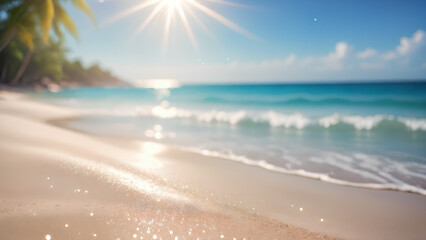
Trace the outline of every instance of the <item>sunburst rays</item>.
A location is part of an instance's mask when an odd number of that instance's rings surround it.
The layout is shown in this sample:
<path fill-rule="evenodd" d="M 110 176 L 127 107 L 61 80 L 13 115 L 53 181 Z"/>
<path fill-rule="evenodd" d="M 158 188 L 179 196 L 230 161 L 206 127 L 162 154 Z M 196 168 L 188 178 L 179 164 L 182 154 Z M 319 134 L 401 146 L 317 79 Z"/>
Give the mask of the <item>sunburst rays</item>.
<path fill-rule="evenodd" d="M 185 0 L 193 6 L 224 25 L 233 30 L 245 36 L 250 38 L 254 38 L 254 36 L 250 33 L 230 20 L 221 15 L 195 0 Z M 227 1 L 217 1 L 218 3 L 222 3 Z"/>
<path fill-rule="evenodd" d="M 205 25 L 195 13 L 194 9 L 208 16 L 232 30 L 249 38 L 254 38 L 256 37 L 246 30 L 227 18 L 203 4 L 202 2 L 208 2 L 225 5 L 236 7 L 246 7 L 244 5 L 225 0 L 142 0 L 142 2 L 132 7 L 120 12 L 108 19 L 105 23 L 110 24 L 148 8 L 151 8 L 150 13 L 139 26 L 135 32 L 135 36 L 144 31 L 161 12 L 166 11 L 164 15 L 166 16 L 164 29 L 163 44 L 167 49 L 172 23 L 175 19 L 179 19 L 182 24 L 189 39 L 193 46 L 198 49 L 198 44 L 188 16 L 200 26 L 200 28 L 211 36 L 213 36 Z"/>

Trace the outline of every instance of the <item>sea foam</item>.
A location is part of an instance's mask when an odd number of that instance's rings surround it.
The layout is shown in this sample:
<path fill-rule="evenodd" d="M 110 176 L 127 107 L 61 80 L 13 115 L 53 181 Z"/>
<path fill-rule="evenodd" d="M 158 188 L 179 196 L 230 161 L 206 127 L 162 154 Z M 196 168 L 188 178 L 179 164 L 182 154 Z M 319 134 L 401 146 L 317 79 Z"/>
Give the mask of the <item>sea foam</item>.
<path fill-rule="evenodd" d="M 379 115 L 376 115 L 372 116 L 365 116 L 367 117 L 359 116 L 346 116 L 342 117 L 342 121 L 348 124 L 353 125 L 356 129 L 361 130 L 363 129 L 370 130 L 374 127 L 378 125 L 384 118 L 384 116 Z"/>
<path fill-rule="evenodd" d="M 426 190 L 420 187 L 405 182 L 395 177 L 392 173 L 396 175 L 404 174 L 410 177 L 416 177 L 425 180 L 424 175 L 409 170 L 409 168 L 420 168 L 424 170 L 425 166 L 423 165 L 411 162 L 405 163 L 394 161 L 384 157 L 355 153 L 351 157 L 337 153 L 325 152 L 320 156 L 309 159 L 314 162 L 326 164 L 339 168 L 343 171 L 350 172 L 370 181 L 362 182 L 348 181 L 334 177 L 329 173 L 322 173 L 304 170 L 305 169 L 290 169 L 274 165 L 263 159 L 252 159 L 246 156 L 241 155 L 237 155 L 231 152 L 225 153 L 204 149 L 181 147 L 180 149 L 191 152 L 194 152 L 205 156 L 216 157 L 242 163 L 247 165 L 259 167 L 271 171 L 285 174 L 294 175 L 315 179 L 335 184 L 347 186 L 383 190 L 391 190 L 416 193 L 426 196 Z M 363 168 L 355 168 L 352 164 L 355 160 L 360 162 L 358 166 Z"/>
<path fill-rule="evenodd" d="M 406 125 L 409 128 L 414 131 L 419 130 L 421 130 L 426 131 L 426 119 L 421 119 L 409 118 L 405 118 L 399 117 L 398 120 L 399 121 Z"/>

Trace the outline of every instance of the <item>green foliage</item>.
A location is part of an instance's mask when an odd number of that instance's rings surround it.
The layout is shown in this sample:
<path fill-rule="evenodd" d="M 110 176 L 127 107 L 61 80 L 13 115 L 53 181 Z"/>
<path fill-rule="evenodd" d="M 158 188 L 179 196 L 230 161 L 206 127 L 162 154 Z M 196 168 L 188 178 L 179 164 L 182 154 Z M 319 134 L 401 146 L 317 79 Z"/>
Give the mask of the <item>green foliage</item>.
<path fill-rule="evenodd" d="M 35 47 L 32 58 L 30 62 L 27 70 L 23 78 L 23 83 L 35 81 L 43 77 L 48 77 L 54 80 L 60 80 L 62 77 L 62 68 L 63 54 L 64 50 L 61 42 L 52 40 L 46 43 L 40 37 L 36 37 L 34 40 Z M 0 80 L 4 83 L 9 83 L 17 71 L 19 66 L 20 66 L 27 51 L 26 44 L 18 39 L 13 39 L 4 51 L 0 52 L 0 68 L 2 72 L 7 70 L 7 74 Z"/>
<path fill-rule="evenodd" d="M 32 86 L 41 84 L 42 80 L 47 78 L 52 82 L 56 82 L 61 85 L 67 83 L 76 86 L 93 86 L 116 85 L 122 85 L 125 83 L 113 76 L 107 71 L 102 70 L 98 65 L 94 65 L 88 68 L 84 67 L 80 61 L 68 61 L 65 56 L 66 50 L 63 45 L 63 41 L 51 38 L 46 44 L 41 36 L 36 36 L 34 40 L 34 52 L 28 67 L 23 76 L 20 84 L 26 86 Z M 27 51 L 26 45 L 18 39 L 14 39 L 0 54 L 0 82 L 7 85 L 14 77 Z"/>
<path fill-rule="evenodd" d="M 0 41 L 4 41 L 12 31 L 16 31 L 16 33 L 22 42 L 26 44 L 31 51 L 34 44 L 33 42 L 34 36 L 37 32 L 41 32 L 45 42 L 47 42 L 51 27 L 58 37 L 62 38 L 63 34 L 61 29 L 61 25 L 76 38 L 78 38 L 78 32 L 73 22 L 62 5 L 67 0 L 1 0 L 0 5 L 0 9 L 7 15 L 6 19 L 0 22 L 2 33 L 0 37 Z M 90 17 L 95 24 L 94 15 L 85 0 L 72 0 L 73 5 Z"/>
<path fill-rule="evenodd" d="M 72 62 L 66 61 L 63 66 L 64 80 L 83 86 L 105 86 L 124 85 L 128 85 L 119 79 L 113 76 L 110 72 L 103 70 L 96 64 L 86 69 L 79 60 Z"/>
<path fill-rule="evenodd" d="M 69 84 L 83 86 L 91 86 L 114 85 L 123 83 L 108 72 L 104 71 L 97 65 L 87 68 L 83 67 L 79 61 L 71 62 L 64 57 L 65 50 L 62 43 L 63 39 L 63 35 L 62 28 L 66 29 L 72 35 L 78 39 L 78 33 L 75 25 L 62 4 L 69 0 L 0 0 L 0 42 L 1 46 L 0 51 L 0 83 L 4 83 L 9 84 L 18 82 L 22 85 L 37 85 L 49 83 L 55 81 L 65 85 L 64 81 Z M 94 24 L 96 24 L 92 11 L 85 0 L 71 0 L 72 4 L 91 18 Z M 59 40 L 48 38 L 52 28 Z M 28 65 L 25 64 L 29 61 L 24 61 L 24 56 L 32 57 Z"/>
<path fill-rule="evenodd" d="M 36 47 L 34 52 L 32 60 L 28 68 L 28 73 L 33 73 L 37 72 L 36 76 L 43 77 L 47 77 L 55 81 L 59 81 L 62 79 L 63 75 L 62 67 L 64 59 L 64 50 L 61 42 L 52 40 L 50 40 L 47 44 L 39 39 L 36 43 L 37 49 Z"/>

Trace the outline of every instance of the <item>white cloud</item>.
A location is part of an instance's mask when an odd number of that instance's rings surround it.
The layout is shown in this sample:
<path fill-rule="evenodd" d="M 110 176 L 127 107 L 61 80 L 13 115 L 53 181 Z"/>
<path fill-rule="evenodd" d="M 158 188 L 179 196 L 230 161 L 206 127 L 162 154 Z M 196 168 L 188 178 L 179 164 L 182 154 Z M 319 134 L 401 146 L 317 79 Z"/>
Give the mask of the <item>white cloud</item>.
<path fill-rule="evenodd" d="M 356 52 L 351 51 L 355 49 L 349 44 L 345 42 L 338 42 L 330 53 L 320 56 L 312 56 L 300 57 L 293 54 L 287 56 L 281 59 L 269 60 L 258 62 L 241 62 L 235 61 L 231 63 L 213 64 L 202 65 L 198 64 L 161 66 L 144 66 L 142 69 L 139 65 L 131 69 L 139 69 L 134 74 L 141 78 L 175 78 L 183 82 L 263 82 L 286 81 L 304 81 L 338 80 L 387 79 L 392 78 L 396 79 L 411 78 L 424 78 L 426 64 L 424 56 L 412 54 L 420 51 L 420 47 L 425 41 L 426 34 L 422 30 L 418 30 L 411 38 L 401 38 L 401 44 L 394 48 L 393 50 L 381 53 L 372 48 L 367 48 L 362 51 Z M 126 69 L 131 66 L 125 65 Z M 386 61 L 393 59 L 397 61 Z"/>
<path fill-rule="evenodd" d="M 285 67 L 289 66 L 295 63 L 296 59 L 296 55 L 295 54 L 291 54 L 285 59 L 284 60 L 280 59 L 269 61 L 263 61 L 258 64 L 254 63 L 248 64 L 251 65 L 253 67 L 257 65 L 266 66 L 270 66 Z M 237 64 L 239 63 L 235 63 L 233 64 Z"/>
<path fill-rule="evenodd" d="M 425 32 L 422 30 L 417 30 L 413 35 L 411 38 L 406 37 L 402 37 L 400 40 L 400 45 L 398 45 L 394 51 L 391 51 L 383 55 L 383 59 L 386 60 L 392 60 L 401 57 L 407 56 L 415 52 L 420 46 L 424 44 L 425 40 Z"/>
<path fill-rule="evenodd" d="M 345 42 L 338 42 L 335 47 L 335 51 L 333 52 L 328 55 L 327 60 L 337 60 L 344 59 L 349 53 L 351 49 L 351 47 Z"/>
<path fill-rule="evenodd" d="M 372 57 L 376 55 L 377 54 L 376 50 L 375 50 L 371 48 L 368 48 L 363 51 L 358 53 L 357 56 L 359 58 L 364 59 Z"/>
<path fill-rule="evenodd" d="M 303 59 L 302 58 L 301 65 L 302 66 L 306 66 L 312 64 L 314 61 L 314 57 L 310 56 L 308 57 L 307 57 Z"/>
<path fill-rule="evenodd" d="M 385 67 L 385 63 L 381 62 L 372 62 L 374 63 L 368 62 L 361 62 L 359 66 L 361 69 L 366 70 L 372 70 L 383 69 Z"/>
<path fill-rule="evenodd" d="M 335 49 L 334 51 L 330 53 L 325 57 L 320 58 L 320 64 L 315 68 L 318 70 L 331 70 L 335 71 L 343 69 L 344 65 L 343 64 L 344 60 L 349 56 L 352 50 L 351 46 L 345 42 L 339 42 L 335 45 Z"/>
<path fill-rule="evenodd" d="M 412 38 L 403 37 L 400 41 L 400 45 L 397 48 L 397 52 L 401 55 L 406 55 L 414 51 L 423 43 L 425 35 L 425 32 L 422 30 L 418 30 L 413 34 Z"/>
<path fill-rule="evenodd" d="M 395 59 L 397 56 L 394 52 L 390 51 L 392 52 L 389 52 L 385 54 L 382 55 L 384 56 L 382 56 L 384 60 L 388 60 L 387 61 Z"/>
<path fill-rule="evenodd" d="M 296 55 L 295 54 L 291 54 L 284 62 L 286 65 L 290 65 L 294 63 L 296 59 Z"/>

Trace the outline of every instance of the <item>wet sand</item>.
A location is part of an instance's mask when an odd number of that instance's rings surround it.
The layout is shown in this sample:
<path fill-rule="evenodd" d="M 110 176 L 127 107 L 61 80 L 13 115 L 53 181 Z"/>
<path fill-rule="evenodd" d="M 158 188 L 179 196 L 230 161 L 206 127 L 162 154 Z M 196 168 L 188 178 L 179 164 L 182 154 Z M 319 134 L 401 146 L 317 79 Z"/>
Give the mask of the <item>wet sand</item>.
<path fill-rule="evenodd" d="M 326 233 L 339 238 L 348 239 L 423 239 L 426 234 L 424 226 L 426 222 L 426 197 L 418 194 L 392 191 L 364 189 L 337 185 L 301 177 L 276 173 L 255 167 L 223 159 L 204 157 L 200 157 L 196 154 L 172 150 L 161 155 L 164 159 L 164 175 L 169 177 L 171 181 L 179 181 L 201 192 L 203 196 L 239 206 L 265 216 L 308 229 L 312 231 Z"/>
<path fill-rule="evenodd" d="M 371 190 L 340 186 L 300 177 L 281 174 L 223 159 L 183 151 L 169 146 L 128 140 L 102 138 L 72 131 L 46 122 L 80 116 L 77 112 L 29 100 L 20 95 L 2 92 L 0 98 L 0 239 L 46 239 L 47 234 L 53 239 L 219 239 L 328 239 L 336 238 L 351 239 L 422 239 L 426 234 L 426 197 L 420 195 L 400 192 Z"/>

